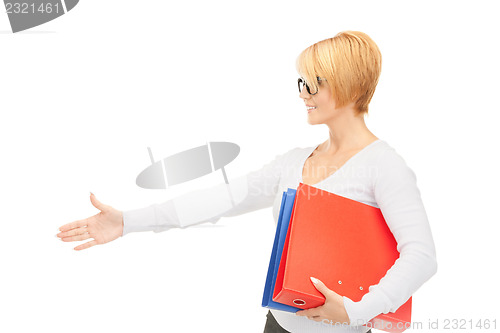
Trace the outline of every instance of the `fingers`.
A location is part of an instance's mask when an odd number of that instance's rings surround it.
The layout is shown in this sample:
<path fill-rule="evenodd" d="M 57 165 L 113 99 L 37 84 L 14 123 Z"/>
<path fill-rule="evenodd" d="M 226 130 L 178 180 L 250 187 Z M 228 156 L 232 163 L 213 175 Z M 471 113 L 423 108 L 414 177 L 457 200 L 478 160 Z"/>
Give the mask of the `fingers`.
<path fill-rule="evenodd" d="M 294 313 L 299 316 L 304 316 L 308 318 L 308 319 L 315 320 L 321 317 L 322 315 L 321 309 L 318 309 L 321 307 L 315 307 L 317 308 L 312 308 L 304 310 L 300 310 Z"/>
<path fill-rule="evenodd" d="M 62 226 L 58 229 L 62 232 L 74 229 L 80 227 L 88 226 L 89 218 L 85 218 L 87 219 L 79 220 L 75 221 Z M 95 198 L 95 194 L 91 193 L 90 198 L 92 205 L 102 211 L 107 210 L 108 206 L 103 204 Z"/>
<path fill-rule="evenodd" d="M 91 241 L 83 244 L 82 244 L 74 248 L 74 250 L 78 251 L 89 248 L 95 245 L 97 245 L 97 242 L 94 240 Z"/>
<path fill-rule="evenodd" d="M 88 221 L 88 217 L 87 219 L 79 220 L 69 223 L 60 227 L 59 230 L 62 232 L 74 229 L 79 227 L 83 227 L 87 226 Z"/>
<path fill-rule="evenodd" d="M 315 313 L 313 313 L 314 309 L 313 311 L 314 307 L 313 309 L 300 310 L 294 313 L 299 316 L 305 316 L 307 317 L 315 315 Z"/>
<path fill-rule="evenodd" d="M 65 232 L 61 232 L 56 235 L 58 237 L 63 238 L 67 238 L 73 236 L 77 236 L 87 234 L 89 231 L 87 227 L 85 226 L 81 227 L 78 227 Z"/>
<path fill-rule="evenodd" d="M 83 231 L 78 231 L 78 233 L 74 235 L 64 235 L 60 236 L 58 235 L 61 239 L 61 240 L 65 242 L 78 241 L 85 240 L 91 238 L 90 234 L 86 231 L 82 232 Z M 75 232 L 74 230 L 70 231 L 70 232 L 74 233 Z M 77 229 L 75 230 L 79 230 L 81 229 Z"/>

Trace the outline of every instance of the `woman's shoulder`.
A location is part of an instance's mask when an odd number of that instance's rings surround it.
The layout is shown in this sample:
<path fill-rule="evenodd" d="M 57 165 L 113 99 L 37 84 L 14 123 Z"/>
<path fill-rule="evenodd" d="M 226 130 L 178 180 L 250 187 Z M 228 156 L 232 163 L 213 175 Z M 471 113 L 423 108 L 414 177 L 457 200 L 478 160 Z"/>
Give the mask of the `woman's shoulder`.
<path fill-rule="evenodd" d="M 271 163 L 275 165 L 290 165 L 298 162 L 302 158 L 304 153 L 310 148 L 308 147 L 289 147 L 288 149 L 284 149 L 280 152 L 275 154 L 274 160 Z"/>
<path fill-rule="evenodd" d="M 311 152 L 319 145 L 315 145 L 311 146 L 298 146 L 287 149 L 283 155 L 285 155 L 291 157 L 297 157 L 301 156 L 307 152 Z"/>
<path fill-rule="evenodd" d="M 385 141 L 383 141 L 379 146 L 376 153 L 376 156 L 374 156 L 374 160 L 379 177 L 383 178 L 383 176 L 398 179 L 411 178 L 415 178 L 415 174 L 409 166 L 404 158 L 397 149 Z"/>
<path fill-rule="evenodd" d="M 299 146 L 291 147 L 282 151 L 277 157 L 278 157 L 276 161 L 283 165 L 287 167 L 291 167 L 303 163 L 305 157 L 309 155 L 314 150 L 317 145 L 312 146 Z"/>
<path fill-rule="evenodd" d="M 378 146 L 376 151 L 377 161 L 379 163 L 389 163 L 397 161 L 402 162 L 404 162 L 404 159 L 402 155 L 396 149 L 396 148 L 391 145 L 386 141 L 384 140 L 380 140 L 380 144 Z"/>
<path fill-rule="evenodd" d="M 385 140 L 380 139 L 373 142 L 359 153 L 353 165 L 360 167 L 368 168 L 377 170 L 377 174 L 396 172 L 402 169 L 408 169 L 406 162 L 399 152 Z"/>

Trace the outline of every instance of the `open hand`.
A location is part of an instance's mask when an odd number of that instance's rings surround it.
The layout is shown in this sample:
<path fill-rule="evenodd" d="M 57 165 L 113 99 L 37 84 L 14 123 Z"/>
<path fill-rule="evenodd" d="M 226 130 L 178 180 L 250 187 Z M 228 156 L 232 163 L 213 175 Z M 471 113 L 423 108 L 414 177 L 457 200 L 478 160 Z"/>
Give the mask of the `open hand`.
<path fill-rule="evenodd" d="M 66 242 L 87 240 L 85 239 L 93 238 L 94 240 L 88 242 L 77 246 L 73 250 L 81 250 L 86 249 L 95 245 L 107 243 L 112 241 L 123 235 L 123 215 L 121 211 L 117 210 L 110 206 L 103 204 L 95 198 L 95 197 L 91 192 L 90 199 L 93 206 L 100 210 L 98 214 L 82 220 L 78 220 L 62 226 L 59 228 L 60 232 L 56 236 L 61 238 L 62 241 Z"/>

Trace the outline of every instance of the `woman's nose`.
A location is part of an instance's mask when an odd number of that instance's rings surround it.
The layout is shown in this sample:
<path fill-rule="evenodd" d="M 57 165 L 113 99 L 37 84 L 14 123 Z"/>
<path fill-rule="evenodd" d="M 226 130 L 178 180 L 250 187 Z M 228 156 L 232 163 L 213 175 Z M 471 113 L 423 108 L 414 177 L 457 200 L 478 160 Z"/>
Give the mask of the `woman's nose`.
<path fill-rule="evenodd" d="M 306 88 L 304 87 L 300 93 L 299 96 L 299 98 L 303 99 L 307 99 L 311 97 L 310 96 L 309 93 L 308 93 Z"/>

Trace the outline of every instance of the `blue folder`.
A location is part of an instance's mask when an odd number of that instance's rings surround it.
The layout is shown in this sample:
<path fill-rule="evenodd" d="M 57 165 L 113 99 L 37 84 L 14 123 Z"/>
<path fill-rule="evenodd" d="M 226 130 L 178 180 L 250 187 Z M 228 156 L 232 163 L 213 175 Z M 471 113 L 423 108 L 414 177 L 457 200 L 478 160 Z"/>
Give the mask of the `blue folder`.
<path fill-rule="evenodd" d="M 283 250 L 289 224 L 294 202 L 296 191 L 297 190 L 289 188 L 286 192 L 283 193 L 277 227 L 267 275 L 265 287 L 262 302 L 262 306 L 265 307 L 294 313 L 302 309 L 273 301 L 272 299 L 274 291 L 276 279 Z"/>

